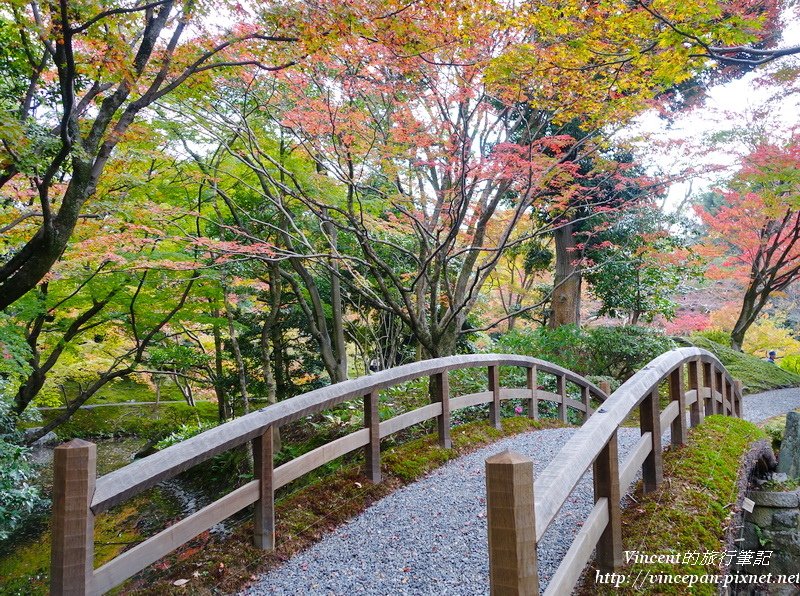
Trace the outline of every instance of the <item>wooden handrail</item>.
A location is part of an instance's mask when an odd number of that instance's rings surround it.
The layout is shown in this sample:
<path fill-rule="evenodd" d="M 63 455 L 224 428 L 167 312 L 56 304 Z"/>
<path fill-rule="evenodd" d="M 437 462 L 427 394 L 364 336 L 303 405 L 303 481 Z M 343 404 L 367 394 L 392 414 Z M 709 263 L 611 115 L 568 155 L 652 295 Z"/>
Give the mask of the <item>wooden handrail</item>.
<path fill-rule="evenodd" d="M 685 408 L 690 408 L 692 426 L 701 423 L 705 415 L 717 412 L 734 416 L 741 416 L 741 383 L 734 381 L 719 360 L 710 352 L 697 348 L 680 348 L 657 357 L 617 389 L 572 437 L 535 481 L 530 494 L 513 495 L 523 500 L 530 498 L 534 500 L 535 542 L 540 541 L 550 524 L 590 466 L 594 466 L 595 506 L 558 568 L 545 593 L 556 595 L 570 592 L 596 546 L 597 564 L 605 571 L 613 570 L 621 564 L 621 530 L 619 497 L 626 492 L 638 470 L 642 470 L 645 491 L 656 490 L 663 477 L 660 461 L 662 431 L 670 428 L 672 443 L 685 442 Z M 641 438 L 631 450 L 625 462 L 618 464 L 617 434 L 621 424 L 636 407 L 640 408 Z M 665 381 L 669 382 L 671 403 L 659 412 L 658 387 Z M 684 389 L 683 365 L 688 367 L 689 390 Z M 500 544 L 496 548 L 511 549 L 514 545 Z"/>
<path fill-rule="evenodd" d="M 531 357 L 508 354 L 483 354 L 446 357 L 413 363 L 329 386 L 283 401 L 216 427 L 96 479 L 90 474 L 82 489 L 87 508 L 80 511 L 79 527 L 92 528 L 94 516 L 218 454 L 252 441 L 256 463 L 256 479 L 152 537 L 93 571 L 93 553 L 91 547 L 83 555 L 82 567 L 72 560 L 70 570 L 60 568 L 64 549 L 71 539 L 68 535 L 52 548 L 51 575 L 59 578 L 59 590 L 93 594 L 108 591 L 129 577 L 222 520 L 255 502 L 255 543 L 263 549 L 274 548 L 274 490 L 354 449 L 365 448 L 366 474 L 374 482 L 380 482 L 380 439 L 414 424 L 436 418 L 441 446 L 449 447 L 450 411 L 478 404 L 490 404 L 490 420 L 497 426 L 500 421 L 500 401 L 508 399 L 524 399 L 528 404 L 530 417 L 537 417 L 538 401 L 551 401 L 558 404 L 561 419 L 566 420 L 567 407 L 580 411 L 591 421 L 590 396 L 603 403 L 609 397 L 604 391 L 579 375 L 552 363 Z M 365 427 L 300 456 L 277 468 L 272 467 L 272 429 L 356 398 L 363 398 L 365 406 Z M 433 378 L 433 403 L 383 421 L 377 417 L 377 394 L 381 390 L 423 377 Z M 454 398 L 449 397 L 448 371 L 482 366 L 489 371 L 489 386 L 487 391 Z M 527 387 L 519 389 L 499 387 L 499 366 L 513 366 L 527 369 Z M 557 394 L 536 388 L 536 371 L 556 376 Z M 68 490 L 76 490 L 74 479 L 57 468 L 54 484 Z M 54 524 L 74 524 L 75 508 L 65 512 L 54 507 Z M 581 401 L 567 398 L 566 382 L 577 385 L 581 393 Z M 55 449 L 57 453 L 72 449 L 68 443 Z"/>

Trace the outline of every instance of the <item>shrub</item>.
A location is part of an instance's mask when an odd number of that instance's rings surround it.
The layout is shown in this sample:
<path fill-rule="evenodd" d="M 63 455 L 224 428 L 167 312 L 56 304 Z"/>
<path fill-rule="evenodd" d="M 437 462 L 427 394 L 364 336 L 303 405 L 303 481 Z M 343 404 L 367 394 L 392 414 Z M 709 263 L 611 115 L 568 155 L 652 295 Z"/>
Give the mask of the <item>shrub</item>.
<path fill-rule="evenodd" d="M 782 369 L 796 374 L 800 374 L 800 355 L 796 354 L 791 354 L 778 359 L 778 366 Z"/>
<path fill-rule="evenodd" d="M 22 526 L 29 517 L 48 504 L 40 495 L 38 489 L 32 483 L 35 473 L 27 457 L 29 450 L 21 445 L 22 438 L 15 425 L 15 419 L 11 412 L 9 395 L 2 395 L 8 389 L 9 383 L 0 378 L 0 541 L 6 540 L 9 536 Z"/>
<path fill-rule="evenodd" d="M 616 327 L 599 327 L 590 329 L 588 336 L 588 347 L 593 357 L 592 370 L 585 372 L 597 375 L 608 375 L 621 380 L 627 379 L 657 356 L 674 348 L 676 344 L 660 331 L 652 328 L 635 326 L 620 326 Z"/>
<path fill-rule="evenodd" d="M 566 325 L 553 330 L 542 328 L 531 331 L 514 331 L 498 338 L 495 350 L 502 352 L 529 355 L 549 361 L 583 375 L 611 376 L 622 382 L 655 357 L 675 347 L 674 342 L 658 330 L 646 327 L 630 326 L 579 328 L 573 325 Z"/>
<path fill-rule="evenodd" d="M 695 332 L 691 334 L 690 338 L 698 337 L 702 337 L 721 345 L 729 346 L 731 342 L 731 333 L 718 328 L 711 328 L 709 329 Z"/>
<path fill-rule="evenodd" d="M 550 361 L 563 367 L 578 372 L 589 372 L 591 357 L 587 344 L 587 331 L 574 325 L 564 325 L 553 330 L 542 327 L 534 330 L 516 330 L 499 337 L 494 348 L 498 352 L 526 355 Z"/>

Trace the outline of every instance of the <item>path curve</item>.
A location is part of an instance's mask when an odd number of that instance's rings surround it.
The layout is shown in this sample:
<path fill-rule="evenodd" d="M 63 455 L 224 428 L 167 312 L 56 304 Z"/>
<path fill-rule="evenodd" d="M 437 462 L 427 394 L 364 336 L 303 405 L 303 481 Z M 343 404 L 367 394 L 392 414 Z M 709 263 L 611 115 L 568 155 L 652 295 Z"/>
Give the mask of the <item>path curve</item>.
<path fill-rule="evenodd" d="M 274 594 L 289 595 L 302 594 L 331 596 L 412 594 L 417 595 L 488 595 L 488 570 L 485 509 L 484 461 L 489 456 L 507 448 L 529 456 L 534 460 L 535 474 L 540 473 L 577 429 L 565 428 L 536 431 L 506 438 L 444 465 L 424 478 L 385 497 L 305 551 L 259 579 L 243 594 L 250 595 Z M 546 586 L 578 530 L 578 523 L 588 515 L 593 503 L 591 473 L 586 473 L 539 544 L 540 586 Z M 744 418 L 755 422 L 800 407 L 800 388 L 754 394 L 744 398 Z M 621 428 L 619 435 L 620 461 L 639 438 L 639 429 Z"/>

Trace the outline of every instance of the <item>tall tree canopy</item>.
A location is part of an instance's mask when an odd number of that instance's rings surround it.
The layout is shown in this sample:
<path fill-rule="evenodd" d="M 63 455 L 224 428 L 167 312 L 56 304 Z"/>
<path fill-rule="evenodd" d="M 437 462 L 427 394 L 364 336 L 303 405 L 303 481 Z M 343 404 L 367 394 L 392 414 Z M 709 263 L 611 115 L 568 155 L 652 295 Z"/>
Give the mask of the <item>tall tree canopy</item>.
<path fill-rule="evenodd" d="M 773 293 L 786 289 L 788 285 L 800 278 L 800 139 L 794 137 L 785 145 L 762 144 L 743 160 L 742 166 L 722 194 L 725 201 L 713 213 L 700 205 L 695 208 L 707 228 L 709 242 L 706 246 L 707 253 L 720 258 L 710 271 L 713 276 L 734 277 L 744 289 L 741 308 L 731 335 L 733 348 L 740 349 L 748 328 L 753 324 Z"/>

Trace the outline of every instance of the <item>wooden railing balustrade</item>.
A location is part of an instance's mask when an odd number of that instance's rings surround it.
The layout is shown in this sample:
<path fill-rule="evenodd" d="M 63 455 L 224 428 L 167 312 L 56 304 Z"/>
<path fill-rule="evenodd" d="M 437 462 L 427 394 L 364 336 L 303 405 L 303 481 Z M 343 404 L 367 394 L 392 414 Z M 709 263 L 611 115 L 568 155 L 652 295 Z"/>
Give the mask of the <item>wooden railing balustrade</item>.
<path fill-rule="evenodd" d="M 718 359 L 708 351 L 696 348 L 680 348 L 659 356 L 619 387 L 575 433 L 539 477 L 531 482 L 532 461 L 518 454 L 505 452 L 486 459 L 488 533 L 490 558 L 491 594 L 539 594 L 536 546 L 572 491 L 591 466 L 593 473 L 595 504 L 544 592 L 548 596 L 570 594 L 596 547 L 596 562 L 603 572 L 613 571 L 622 565 L 622 534 L 620 496 L 625 494 L 641 468 L 644 493 L 656 491 L 663 481 L 661 434 L 669 428 L 672 445 L 686 442 L 686 410 L 688 406 L 690 426 L 700 425 L 706 416 L 717 413 L 742 417 L 742 385 L 730 376 Z M 618 459 L 617 437 L 620 426 L 638 406 L 641 437 L 620 466 Z M 670 403 L 659 411 L 659 386 L 668 383 Z"/>
<path fill-rule="evenodd" d="M 96 479 L 96 446 L 77 439 L 55 448 L 52 534 L 51 589 L 52 594 L 98 594 L 108 591 L 209 528 L 254 503 L 254 542 L 267 551 L 275 546 L 274 491 L 301 476 L 345 454 L 364 448 L 366 475 L 373 483 L 381 481 L 380 440 L 413 425 L 436 417 L 440 444 L 450 448 L 451 411 L 488 402 L 490 423 L 499 428 L 502 399 L 525 399 L 529 416 L 537 419 L 540 400 L 557 403 L 560 420 L 567 421 L 568 407 L 583 412 L 584 420 L 593 420 L 590 399 L 607 400 L 607 393 L 573 372 L 536 358 L 503 354 L 456 356 L 417 362 L 325 387 L 278 403 L 209 430 Z M 94 569 L 94 516 L 210 458 L 251 441 L 254 455 L 254 480 Z M 330 442 L 275 468 L 272 429 L 356 398 L 364 399 L 364 428 Z M 432 378 L 433 398 L 430 404 L 380 422 L 378 412 L 379 391 L 422 377 Z M 479 367 L 488 369 L 488 391 L 451 398 L 448 373 L 453 370 Z M 527 388 L 500 388 L 499 369 L 502 365 L 526 368 Z M 556 376 L 556 394 L 537 388 L 537 371 Z M 581 401 L 568 398 L 568 382 L 580 388 Z M 549 524 L 548 512 L 541 515 Z"/>

